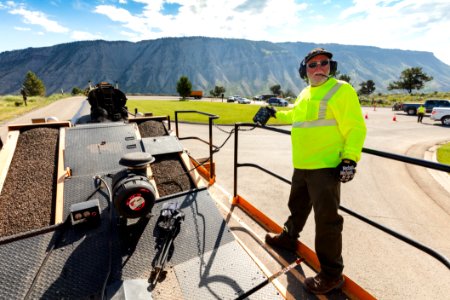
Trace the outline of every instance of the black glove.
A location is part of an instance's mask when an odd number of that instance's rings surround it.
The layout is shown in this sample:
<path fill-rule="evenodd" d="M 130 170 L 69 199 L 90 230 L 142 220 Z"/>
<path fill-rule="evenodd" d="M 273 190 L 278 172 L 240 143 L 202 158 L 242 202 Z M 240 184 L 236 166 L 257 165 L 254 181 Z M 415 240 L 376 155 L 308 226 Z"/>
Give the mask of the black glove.
<path fill-rule="evenodd" d="M 337 168 L 339 171 L 339 180 L 344 183 L 351 181 L 354 177 L 356 173 L 356 168 L 357 164 L 353 161 L 348 159 L 343 159 L 339 165 L 338 164 Z"/>
<path fill-rule="evenodd" d="M 267 110 L 270 116 L 276 118 L 276 109 L 274 107 L 270 106 L 266 106 L 266 110 Z"/>

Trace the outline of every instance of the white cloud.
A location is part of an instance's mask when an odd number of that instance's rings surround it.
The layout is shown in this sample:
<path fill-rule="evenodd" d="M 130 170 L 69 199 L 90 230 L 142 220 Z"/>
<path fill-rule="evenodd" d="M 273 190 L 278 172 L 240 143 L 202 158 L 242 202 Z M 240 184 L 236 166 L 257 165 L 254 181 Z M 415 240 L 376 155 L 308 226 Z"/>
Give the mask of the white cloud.
<path fill-rule="evenodd" d="M 8 1 L 4 2 L 0 2 L 0 9 L 9 9 L 19 6 L 13 1 Z"/>
<path fill-rule="evenodd" d="M 429 1 L 421 0 L 388 1 L 378 0 L 355 0 L 353 6 L 342 11 L 336 19 L 323 23 L 317 23 L 313 31 L 311 26 L 305 30 L 302 35 L 303 41 L 360 45 L 370 45 L 385 48 L 396 48 L 408 50 L 420 50 L 433 52 L 440 59 L 450 65 L 450 58 L 448 51 L 450 44 L 450 37 L 448 33 L 450 29 L 450 2 L 446 0 Z M 317 35 L 317 32 L 330 32 L 333 34 L 323 35 Z"/>
<path fill-rule="evenodd" d="M 75 40 L 93 40 L 102 39 L 102 36 L 97 34 L 92 33 L 83 31 L 77 31 L 75 30 L 71 32 L 70 37 Z"/>
<path fill-rule="evenodd" d="M 31 29 L 26 27 L 22 27 L 14 26 L 14 29 L 18 31 L 30 31 Z"/>
<path fill-rule="evenodd" d="M 64 33 L 68 32 L 69 29 L 60 25 L 55 21 L 50 20 L 44 13 L 40 12 L 36 12 L 30 11 L 21 7 L 11 10 L 8 12 L 15 15 L 19 15 L 23 17 L 23 21 L 27 24 L 38 25 L 44 28 L 47 32 Z"/>
<path fill-rule="evenodd" d="M 252 40 L 266 40 L 274 42 L 296 41 L 320 43 L 332 43 L 375 46 L 385 48 L 431 51 L 440 59 L 450 65 L 450 26 L 450 2 L 446 0 L 353 0 L 351 7 L 343 8 L 344 3 L 328 0 L 307 3 L 299 2 L 304 0 L 226 0 L 218 1 L 196 0 L 116 0 L 116 6 L 104 4 L 96 6 L 92 12 L 102 15 L 120 27 L 114 37 L 134 41 L 166 37 L 199 36 L 226 38 L 240 38 Z M 75 40 L 92 39 L 101 39 L 100 33 L 93 33 L 66 28 L 53 18 L 39 11 L 35 12 L 18 2 L 0 0 L 0 9 L 4 9 L 23 18 L 23 23 L 40 26 L 47 32 L 63 33 Z M 180 4 L 177 15 L 162 15 L 164 4 Z M 142 4 L 142 11 L 136 12 L 124 9 L 132 2 Z M 77 12 L 86 10 L 86 2 L 76 1 L 72 4 Z M 16 30 L 23 31 L 27 28 L 34 29 L 34 26 L 21 26 L 17 23 Z M 100 1 L 105 4 L 112 1 Z"/>
<path fill-rule="evenodd" d="M 286 35 L 292 32 L 291 28 L 300 26 L 299 13 L 305 10 L 308 6 L 303 3 L 298 4 L 293 0 L 285 0 L 281 6 L 278 0 L 231 0 L 220 2 L 214 1 L 181 0 L 177 1 L 151 0 L 134 0 L 145 5 L 142 13 L 134 15 L 125 9 L 107 5 L 96 6 L 95 12 L 105 15 L 113 21 L 122 23 L 128 37 L 132 36 L 134 40 L 151 39 L 170 36 L 202 36 L 232 38 L 243 38 L 255 40 L 266 40 L 279 41 L 286 40 Z M 163 15 L 161 11 L 165 2 L 170 3 L 177 3 L 181 5 L 177 15 Z M 269 38 L 268 32 L 275 33 Z"/>

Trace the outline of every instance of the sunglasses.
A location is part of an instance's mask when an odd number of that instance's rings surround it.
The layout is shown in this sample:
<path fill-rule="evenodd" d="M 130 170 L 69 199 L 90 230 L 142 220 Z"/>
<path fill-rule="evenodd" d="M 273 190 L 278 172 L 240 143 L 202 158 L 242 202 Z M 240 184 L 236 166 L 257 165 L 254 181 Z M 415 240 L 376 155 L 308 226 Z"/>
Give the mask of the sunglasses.
<path fill-rule="evenodd" d="M 330 61 L 328 60 L 324 60 L 322 61 L 312 62 L 308 64 L 307 63 L 308 68 L 313 69 L 319 66 L 324 67 L 328 65 Z"/>

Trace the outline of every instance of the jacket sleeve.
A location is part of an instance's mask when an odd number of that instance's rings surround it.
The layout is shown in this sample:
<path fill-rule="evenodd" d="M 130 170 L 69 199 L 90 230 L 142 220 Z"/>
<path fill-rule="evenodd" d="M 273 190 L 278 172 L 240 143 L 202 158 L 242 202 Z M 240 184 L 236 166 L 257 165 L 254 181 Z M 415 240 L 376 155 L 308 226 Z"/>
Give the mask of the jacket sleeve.
<path fill-rule="evenodd" d="M 282 122 L 289 123 L 287 124 L 291 124 L 293 123 L 294 111 L 295 107 L 298 103 L 300 100 L 302 96 L 302 93 L 300 93 L 297 98 L 294 104 L 294 108 L 290 109 L 291 110 L 277 111 L 276 114 L 276 118 Z"/>
<path fill-rule="evenodd" d="M 293 109 L 291 109 L 289 110 L 281 111 L 277 111 L 276 114 L 276 118 L 282 122 L 286 122 L 287 123 L 292 124 L 293 113 Z"/>
<path fill-rule="evenodd" d="M 360 159 L 363 146 L 366 134 L 366 127 L 357 94 L 353 88 L 348 84 L 346 84 L 341 87 L 336 96 L 331 103 L 331 108 L 337 122 L 338 128 L 344 139 L 344 148 L 341 157 L 342 159 L 346 158 L 358 162 Z"/>

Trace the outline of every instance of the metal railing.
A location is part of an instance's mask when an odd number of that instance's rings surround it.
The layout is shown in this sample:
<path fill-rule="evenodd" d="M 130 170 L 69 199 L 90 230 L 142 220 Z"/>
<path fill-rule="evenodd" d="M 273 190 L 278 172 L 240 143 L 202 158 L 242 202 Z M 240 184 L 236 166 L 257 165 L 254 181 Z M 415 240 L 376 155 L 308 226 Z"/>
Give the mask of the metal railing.
<path fill-rule="evenodd" d="M 339 209 L 380 230 L 430 255 L 442 263 L 448 268 L 450 269 L 450 261 L 443 255 L 432 249 L 397 232 L 367 218 L 341 205 L 340 204 Z M 291 135 L 290 131 L 282 129 L 257 125 L 253 123 L 236 123 L 234 131 L 235 133 L 234 156 L 234 186 L 233 197 L 238 197 L 237 188 L 238 182 L 237 169 L 240 167 L 251 167 L 256 168 L 288 184 L 292 184 L 291 181 L 267 169 L 256 164 L 248 163 L 238 163 L 238 143 L 239 127 L 244 126 L 258 127 L 259 128 L 284 134 Z M 365 148 L 363 148 L 361 152 L 408 163 L 450 173 L 450 166 L 442 164 L 419 159 L 386 152 Z"/>
<path fill-rule="evenodd" d="M 175 111 L 175 124 L 176 136 L 177 136 L 179 140 L 191 139 L 195 139 L 200 141 L 209 145 L 209 153 L 210 173 L 210 177 L 214 179 L 215 173 L 213 161 L 213 153 L 214 155 L 213 146 L 213 140 L 212 127 L 214 120 L 219 118 L 219 116 L 207 113 L 194 110 L 183 110 L 181 111 Z M 179 136 L 178 121 L 178 114 L 182 114 L 180 113 L 194 113 L 203 115 L 208 116 L 209 137 L 209 141 L 206 141 L 200 138 L 194 136 L 182 137 Z"/>

